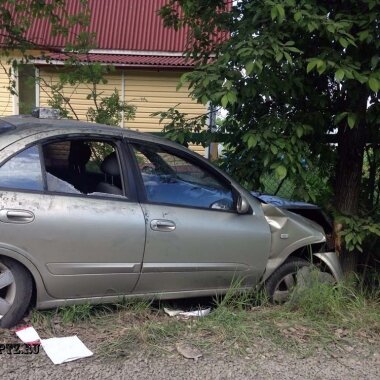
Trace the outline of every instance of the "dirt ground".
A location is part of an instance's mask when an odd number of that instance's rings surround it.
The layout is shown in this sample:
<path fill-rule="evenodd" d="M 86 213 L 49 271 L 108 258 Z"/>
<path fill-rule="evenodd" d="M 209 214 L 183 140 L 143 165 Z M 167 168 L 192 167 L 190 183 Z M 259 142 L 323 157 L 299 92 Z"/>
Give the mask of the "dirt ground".
<path fill-rule="evenodd" d="M 0 356 L 0 379 L 7 379 L 95 379 L 217 379 L 376 379 L 380 379 L 380 342 L 357 341 L 346 346 L 321 348 L 304 356 L 301 352 L 288 352 L 266 338 L 259 338 L 242 352 L 234 353 L 222 346 L 211 346 L 201 349 L 203 355 L 198 360 L 186 359 L 177 352 L 175 345 L 164 347 L 163 351 L 148 352 L 137 347 L 129 349 L 123 357 L 107 358 L 101 353 L 99 337 L 95 337 L 91 329 L 76 328 L 75 332 L 88 348 L 95 353 L 92 357 L 59 365 L 53 364 L 42 349 L 39 354 L 25 355 L 10 355 L 3 352 Z M 12 331 L 0 330 L 0 342 L 17 342 Z M 61 336 L 67 336 L 63 330 Z M 72 333 L 71 328 L 66 333 Z"/>

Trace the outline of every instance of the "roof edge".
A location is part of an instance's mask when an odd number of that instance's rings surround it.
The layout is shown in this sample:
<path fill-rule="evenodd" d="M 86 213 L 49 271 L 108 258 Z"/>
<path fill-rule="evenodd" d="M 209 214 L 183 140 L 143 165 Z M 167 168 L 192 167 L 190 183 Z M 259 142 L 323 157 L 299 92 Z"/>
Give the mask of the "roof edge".
<path fill-rule="evenodd" d="M 177 57 L 184 57 L 185 54 L 182 52 L 159 51 L 154 51 L 132 50 L 125 50 L 105 49 L 92 49 L 87 53 L 94 54 L 101 54 L 122 55 L 129 55 L 150 56 L 156 56 Z"/>

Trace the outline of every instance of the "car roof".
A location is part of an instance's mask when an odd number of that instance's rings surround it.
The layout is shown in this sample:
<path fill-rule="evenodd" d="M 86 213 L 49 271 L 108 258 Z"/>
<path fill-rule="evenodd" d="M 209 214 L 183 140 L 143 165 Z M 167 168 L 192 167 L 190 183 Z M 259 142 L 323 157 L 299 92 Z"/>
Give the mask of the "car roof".
<path fill-rule="evenodd" d="M 0 150 L 9 145 L 23 138 L 45 132 L 56 131 L 58 136 L 61 133 L 93 133 L 99 135 L 123 136 L 128 138 L 146 141 L 171 146 L 181 150 L 182 146 L 161 137 L 155 136 L 145 132 L 132 131 L 127 128 L 115 127 L 107 125 L 82 121 L 67 119 L 41 119 L 26 115 L 17 115 L 0 118 Z"/>

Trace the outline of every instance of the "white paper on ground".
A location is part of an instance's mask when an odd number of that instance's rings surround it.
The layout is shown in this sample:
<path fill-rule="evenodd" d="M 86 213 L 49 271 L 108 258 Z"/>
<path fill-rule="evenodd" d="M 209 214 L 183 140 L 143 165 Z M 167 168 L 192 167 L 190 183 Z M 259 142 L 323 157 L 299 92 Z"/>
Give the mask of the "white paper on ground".
<path fill-rule="evenodd" d="M 35 329 L 31 326 L 26 326 L 21 328 L 20 328 L 15 331 L 17 336 L 21 339 L 23 343 L 30 344 L 39 344 L 40 342 L 40 338 L 38 334 Z"/>
<path fill-rule="evenodd" d="M 166 308 L 164 308 L 164 312 L 170 316 L 172 316 L 170 317 L 176 316 L 183 312 L 183 310 L 173 310 Z"/>
<path fill-rule="evenodd" d="M 80 340 L 77 336 L 68 336 L 70 337 L 55 338 L 45 339 L 41 339 L 41 344 L 44 350 L 48 356 L 54 364 L 59 364 L 75 360 L 86 357 L 92 356 L 93 354 Z"/>
<path fill-rule="evenodd" d="M 203 317 L 207 315 L 211 312 L 211 308 L 198 310 L 195 311 L 185 312 L 181 310 L 173 310 L 166 308 L 164 308 L 164 312 L 170 316 L 172 317 L 175 316 L 181 316 L 186 318 L 191 317 Z"/>
<path fill-rule="evenodd" d="M 185 317 L 203 317 L 207 315 L 211 312 L 211 308 L 209 308 L 207 309 L 199 310 L 187 312 L 183 312 L 179 315 L 181 315 Z"/>

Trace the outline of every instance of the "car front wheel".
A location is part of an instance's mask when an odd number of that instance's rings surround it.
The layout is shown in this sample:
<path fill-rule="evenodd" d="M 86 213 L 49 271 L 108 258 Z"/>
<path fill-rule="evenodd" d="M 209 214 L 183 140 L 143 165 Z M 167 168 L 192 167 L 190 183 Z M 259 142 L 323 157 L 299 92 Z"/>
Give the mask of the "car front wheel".
<path fill-rule="evenodd" d="M 265 284 L 265 290 L 270 302 L 272 303 L 279 304 L 283 303 L 289 300 L 292 292 L 296 286 L 306 286 L 312 283 L 313 279 L 316 278 L 320 281 L 326 283 L 334 283 L 335 281 L 334 277 L 329 273 L 320 271 L 309 262 L 305 260 L 295 257 L 291 257 L 286 260 L 268 279 Z M 318 276 L 314 276 L 312 272 L 313 270 L 317 270 Z"/>
<path fill-rule="evenodd" d="M 1 257 L 0 260 L 0 327 L 5 328 L 9 328 L 15 325 L 21 320 L 29 306 L 32 294 L 32 279 L 30 274 L 23 266 L 12 259 Z"/>

